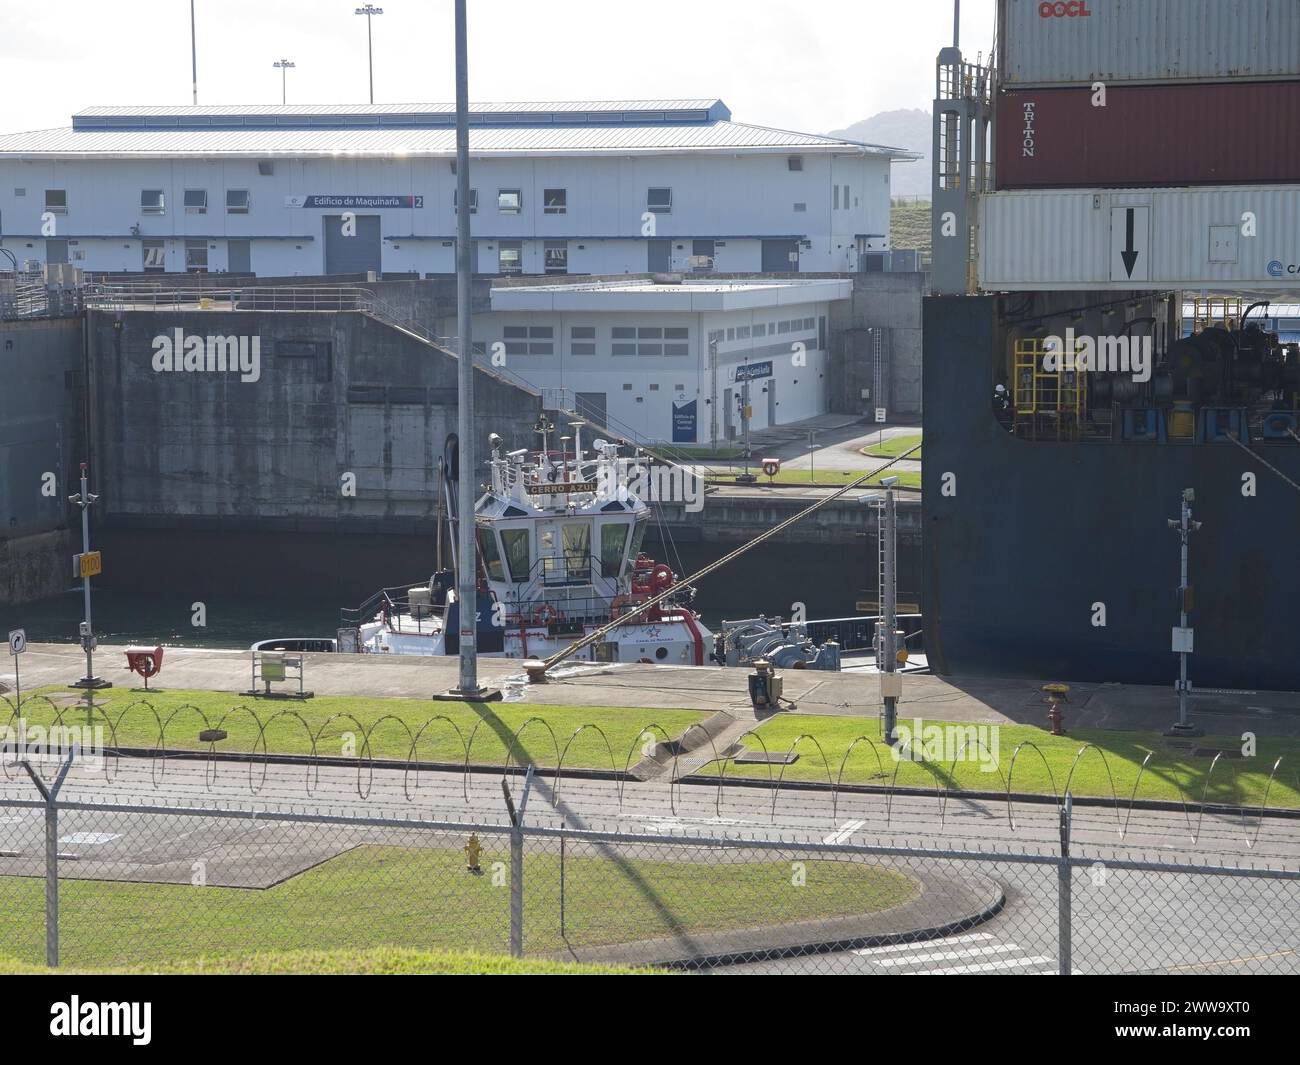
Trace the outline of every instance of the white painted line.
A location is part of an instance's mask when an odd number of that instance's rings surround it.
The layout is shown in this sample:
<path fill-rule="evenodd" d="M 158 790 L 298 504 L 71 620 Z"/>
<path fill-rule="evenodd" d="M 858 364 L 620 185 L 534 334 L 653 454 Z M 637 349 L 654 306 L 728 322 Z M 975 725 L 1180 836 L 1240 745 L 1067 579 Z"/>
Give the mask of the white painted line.
<path fill-rule="evenodd" d="M 59 843 L 74 845 L 102 845 L 120 837 L 121 833 L 78 832 L 74 832 L 59 838 Z"/>
<path fill-rule="evenodd" d="M 995 944 L 966 948 L 962 950 L 937 952 L 932 954 L 918 955 L 889 959 L 882 959 L 874 963 L 883 966 L 898 966 L 929 962 L 958 960 L 964 958 L 1016 952 L 1022 950 L 1017 944 Z"/>
<path fill-rule="evenodd" d="M 865 948 L 852 951 L 855 955 L 866 957 L 878 954 L 927 949 L 932 949 L 937 946 L 970 942 L 983 942 L 994 938 L 990 933 L 973 933 L 966 935 L 938 940 L 919 941 L 912 943 L 887 945 L 873 948 Z"/>
<path fill-rule="evenodd" d="M 998 961 L 922 971 L 906 975 L 939 975 L 987 972 L 1018 968 L 1024 968 L 1035 965 L 1055 965 L 1052 959 L 1040 956 L 1021 959 L 1003 959 Z M 1049 975 L 1049 972 L 1035 975 Z"/>
<path fill-rule="evenodd" d="M 838 830 L 834 833 L 825 837 L 823 841 L 826 844 L 840 844 L 844 842 L 864 826 L 865 820 L 848 821 Z"/>

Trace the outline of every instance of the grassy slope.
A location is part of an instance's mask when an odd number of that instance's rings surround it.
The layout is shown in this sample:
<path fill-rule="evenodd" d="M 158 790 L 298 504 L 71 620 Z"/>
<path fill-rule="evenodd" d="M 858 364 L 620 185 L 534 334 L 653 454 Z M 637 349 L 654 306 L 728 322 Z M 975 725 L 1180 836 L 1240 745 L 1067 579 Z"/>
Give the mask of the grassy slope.
<path fill-rule="evenodd" d="M 922 439 L 921 433 L 884 439 L 878 445 L 872 444 L 863 449 L 863 454 L 874 457 L 894 458 L 913 447 L 921 443 Z M 909 460 L 920 460 L 923 456 L 923 450 L 918 450 L 908 456 Z"/>
<path fill-rule="evenodd" d="M 480 876 L 466 872 L 460 837 L 422 835 L 423 846 L 361 845 L 267 890 L 74 880 L 61 883 L 61 959 L 71 966 L 157 965 L 188 957 L 246 957 L 267 952 L 353 950 L 380 947 L 501 953 L 509 948 L 508 842 L 500 836 L 485 836 Z M 559 848 L 534 842 L 526 858 L 525 933 L 529 953 L 551 953 L 573 945 L 615 944 L 662 936 L 676 930 L 698 932 L 759 926 L 833 915 L 866 913 L 896 905 L 914 896 L 915 884 L 900 873 L 863 862 L 808 861 L 805 884 L 795 885 L 790 862 L 778 857 L 758 860 L 706 850 L 673 849 L 674 860 L 648 857 L 627 846 L 612 855 L 570 850 L 566 861 L 566 939 L 559 935 Z M 43 883 L 38 877 L 0 877 L 0 944 L 8 954 L 33 963 L 41 958 Z"/>
<path fill-rule="evenodd" d="M 758 476 L 758 484 L 775 483 L 789 485 L 814 483 L 818 485 L 843 486 L 864 475 L 867 470 L 824 470 L 819 468 L 815 470 L 815 482 L 809 469 L 796 469 L 782 468 L 774 479 L 769 479 L 756 463 L 750 471 Z M 917 488 L 921 487 L 921 474 L 912 472 L 902 472 L 890 469 L 882 472 L 863 485 L 878 484 L 882 477 L 899 476 L 901 485 Z M 715 469 L 713 477 L 719 480 L 728 479 L 743 471 L 743 466 L 724 471 Z"/>
<path fill-rule="evenodd" d="M 891 247 L 900 250 L 919 249 L 923 251 L 929 251 L 931 247 L 931 204 L 927 202 L 919 203 L 896 203 L 891 206 Z"/>
<path fill-rule="evenodd" d="M 874 718 L 782 714 L 761 725 L 757 733 L 770 751 L 789 751 L 797 742 L 798 760 L 785 768 L 785 780 L 835 781 L 842 769 L 844 782 L 921 787 L 992 791 L 1006 790 L 1008 777 L 1014 791 L 1063 794 L 1068 778 L 1074 795 L 1129 798 L 1138 783 L 1137 798 L 1198 801 L 1206 794 L 1209 801 L 1252 806 L 1262 803 L 1267 789 L 1269 807 L 1300 807 L 1300 741 L 1260 739 L 1253 758 L 1220 758 L 1210 777 L 1211 758 L 1192 757 L 1190 750 L 1170 747 L 1164 737 L 1152 733 L 1071 728 L 1069 736 L 1057 737 L 1034 726 L 1002 726 L 997 735 L 997 771 L 983 772 L 972 743 L 965 758 L 952 765 L 960 740 L 931 764 L 909 761 L 896 762 L 881 742 L 879 722 Z M 1229 737 L 1206 737 L 1196 741 L 1199 746 L 1240 752 L 1242 740 Z M 727 765 L 726 773 L 768 779 L 767 767 Z M 1278 756 L 1284 759 L 1269 789 L 1268 777 Z M 845 763 L 845 755 L 859 736 L 868 736 L 877 743 L 858 742 Z M 1080 750 L 1090 744 L 1094 746 L 1080 759 L 1071 779 L 1071 769 Z M 1155 752 L 1139 782 L 1139 769 L 1148 752 Z M 745 746 L 761 751 L 759 741 L 748 739 Z M 912 718 L 903 715 L 899 723 L 913 728 Z M 1025 745 L 1011 768 L 1014 752 L 1021 743 Z M 716 774 L 716 764 L 700 771 Z M 780 775 L 780 767 L 772 768 L 773 779 Z"/>
<path fill-rule="evenodd" d="M 554 766 L 572 735 L 586 724 L 596 725 L 578 734 L 563 761 L 568 766 L 622 770 L 646 725 L 656 724 L 672 737 L 708 716 L 697 711 L 504 703 L 476 704 L 398 699 L 321 696 L 302 702 L 256 700 L 232 694 L 181 690 L 145 693 L 113 689 L 98 693 L 94 723 L 104 726 L 104 744 L 131 747 L 155 747 L 161 734 L 168 748 L 196 749 L 207 747 L 198 740 L 200 730 L 220 725 L 230 736 L 215 746 L 220 751 L 308 754 L 313 751 L 326 756 L 357 756 L 363 753 L 367 736 L 373 757 L 451 762 L 464 762 L 467 744 L 473 763 L 503 763 L 513 735 L 532 717 L 545 720 L 526 727 L 516 750 L 542 766 Z M 24 715 L 29 724 L 50 724 L 60 711 L 41 699 L 24 697 Z M 63 724 L 85 725 L 85 710 L 79 705 L 62 708 Z M 0 726 L 10 725 L 12 709 L 0 700 Z M 43 689 L 44 694 L 67 695 L 65 689 Z"/>

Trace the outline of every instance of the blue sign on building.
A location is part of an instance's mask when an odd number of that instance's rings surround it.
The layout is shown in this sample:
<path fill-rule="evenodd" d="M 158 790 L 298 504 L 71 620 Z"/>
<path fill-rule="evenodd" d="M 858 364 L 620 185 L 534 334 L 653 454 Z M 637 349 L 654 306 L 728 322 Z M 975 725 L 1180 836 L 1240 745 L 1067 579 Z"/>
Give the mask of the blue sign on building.
<path fill-rule="evenodd" d="M 739 382 L 764 378 L 773 376 L 773 364 L 770 360 L 765 362 L 743 364 L 736 367 L 734 380 Z"/>
<path fill-rule="evenodd" d="M 423 195 L 308 195 L 286 197 L 287 206 L 294 207 L 325 209 L 346 209 L 423 208 Z"/>
<path fill-rule="evenodd" d="M 674 443 L 692 443 L 696 441 L 697 431 L 697 400 L 692 400 L 685 403 L 674 402 L 672 408 L 672 439 Z"/>

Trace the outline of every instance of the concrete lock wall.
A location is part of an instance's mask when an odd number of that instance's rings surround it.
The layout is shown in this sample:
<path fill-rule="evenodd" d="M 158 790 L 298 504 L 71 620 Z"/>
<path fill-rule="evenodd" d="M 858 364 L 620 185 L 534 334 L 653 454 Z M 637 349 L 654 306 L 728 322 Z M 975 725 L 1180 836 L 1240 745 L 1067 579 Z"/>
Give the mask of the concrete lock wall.
<path fill-rule="evenodd" d="M 868 413 L 878 406 L 885 406 L 890 420 L 919 418 L 922 405 L 922 375 L 921 300 L 928 287 L 928 276 L 923 272 L 855 274 L 852 297 L 847 306 L 842 302 L 832 306 L 829 380 L 834 384 L 830 391 L 832 409 L 842 413 Z M 884 364 L 882 397 L 874 396 L 875 330 L 880 331 L 880 353 Z"/>
<path fill-rule="evenodd" d="M 362 313 L 245 313 L 191 311 L 91 313 L 93 403 L 104 520 L 115 524 L 170 525 L 218 524 L 223 527 L 343 528 L 358 531 L 412 531 L 434 523 L 438 494 L 437 469 L 446 438 L 456 428 L 456 359 Z M 499 433 L 511 449 L 533 444 L 531 428 L 540 410 L 540 398 L 478 370 L 475 381 L 476 446 L 484 455 L 489 433 Z M 240 371 L 155 369 L 155 356 L 165 353 L 156 338 L 175 340 L 177 329 L 186 337 L 232 337 L 256 340 L 260 358 L 256 380 L 242 381 Z"/>

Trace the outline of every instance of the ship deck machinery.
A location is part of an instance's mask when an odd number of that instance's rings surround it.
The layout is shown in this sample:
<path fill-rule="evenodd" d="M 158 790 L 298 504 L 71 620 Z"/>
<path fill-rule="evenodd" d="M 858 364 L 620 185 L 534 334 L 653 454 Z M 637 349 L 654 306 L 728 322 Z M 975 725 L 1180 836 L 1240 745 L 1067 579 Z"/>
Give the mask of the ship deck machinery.
<path fill-rule="evenodd" d="M 1295 654 L 1300 575 L 1293 547 L 1300 522 L 1300 349 L 1268 329 L 1268 305 L 1243 298 L 1197 302 L 1194 330 L 1184 336 L 1180 293 L 1039 292 L 929 297 L 924 305 L 926 446 L 923 494 L 923 574 L 927 653 L 936 672 L 1045 676 L 1158 684 L 1171 683 L 1177 671 L 1170 630 L 1178 623 L 1179 537 L 1167 524 L 1178 515 L 1184 489 L 1193 490 L 1196 530 L 1190 539 L 1194 682 L 1203 687 L 1300 689 L 1300 657 Z M 1150 375 L 1115 369 L 1106 363 L 1049 358 L 1087 350 L 1084 337 L 1141 340 L 1132 351 L 1150 350 Z M 1009 411 L 989 401 L 1000 382 L 1012 395 Z"/>

